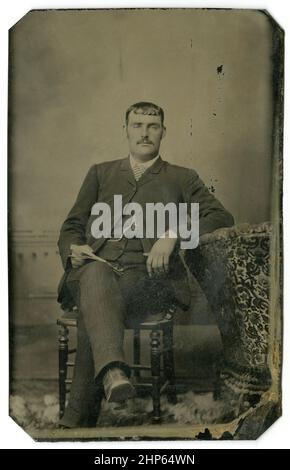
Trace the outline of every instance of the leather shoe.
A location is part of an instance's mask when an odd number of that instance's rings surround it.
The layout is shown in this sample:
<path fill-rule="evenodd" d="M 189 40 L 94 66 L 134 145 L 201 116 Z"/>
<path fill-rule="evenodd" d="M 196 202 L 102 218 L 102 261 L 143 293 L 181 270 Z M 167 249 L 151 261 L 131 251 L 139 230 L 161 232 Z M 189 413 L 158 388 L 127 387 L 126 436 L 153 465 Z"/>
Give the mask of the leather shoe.
<path fill-rule="evenodd" d="M 124 401 L 127 399 L 132 398 L 136 396 L 136 391 L 134 387 L 124 372 L 119 368 L 110 368 L 106 373 L 103 379 L 103 383 L 105 396 L 108 402 L 115 402 L 119 403 Z"/>

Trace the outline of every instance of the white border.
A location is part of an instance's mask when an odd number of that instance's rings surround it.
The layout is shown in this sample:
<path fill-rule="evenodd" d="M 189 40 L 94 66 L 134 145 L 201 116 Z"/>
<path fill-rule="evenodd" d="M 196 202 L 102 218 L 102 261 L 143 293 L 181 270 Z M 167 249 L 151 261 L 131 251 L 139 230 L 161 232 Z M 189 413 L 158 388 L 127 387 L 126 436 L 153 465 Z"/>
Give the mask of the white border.
<path fill-rule="evenodd" d="M 290 371 L 290 348 L 288 312 L 290 308 L 289 257 L 290 251 L 289 228 L 290 223 L 289 210 L 284 211 L 284 243 L 285 247 L 284 258 L 285 265 L 284 332 L 283 399 L 283 416 L 260 438 L 256 441 L 225 441 L 221 442 L 199 441 L 188 441 L 120 442 L 95 442 L 81 443 L 77 442 L 65 443 L 36 443 L 7 416 L 8 404 L 8 345 L 7 322 L 7 240 L 6 231 L 7 209 L 6 158 L 1 158 L 1 195 L 0 199 L 1 217 L 0 272 L 1 324 L 0 399 L 0 448 L 36 448 L 76 448 L 107 449 L 116 447 L 123 448 L 180 448 L 196 449 L 207 448 L 238 448 L 242 449 L 253 448 L 290 448 L 289 436 L 290 416 Z M 0 98 L 1 110 L 0 123 L 0 134 L 1 156 L 7 155 L 7 88 L 5 84 L 8 68 L 8 29 L 31 9 L 62 8 L 91 8 L 178 7 L 238 8 L 267 9 L 286 32 L 285 44 L 286 52 L 286 73 L 284 159 L 284 207 L 290 206 L 289 162 L 286 160 L 289 149 L 289 101 L 288 96 L 289 54 L 287 54 L 289 39 L 290 9 L 285 0 L 243 1 L 184 1 L 180 3 L 176 1 L 138 1 L 114 1 L 109 2 L 101 1 L 86 1 L 64 0 L 60 2 L 48 0 L 10 0 L 9 4 L 1 4 L 0 27 L 0 46 L 1 50 L 0 75 L 2 79 L 2 84 Z"/>

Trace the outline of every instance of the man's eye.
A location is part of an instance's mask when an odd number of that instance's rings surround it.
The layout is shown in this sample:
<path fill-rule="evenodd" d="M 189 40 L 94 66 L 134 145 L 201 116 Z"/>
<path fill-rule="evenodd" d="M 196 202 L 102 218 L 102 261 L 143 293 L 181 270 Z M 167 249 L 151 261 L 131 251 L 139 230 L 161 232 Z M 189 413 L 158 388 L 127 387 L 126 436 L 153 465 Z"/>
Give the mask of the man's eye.
<path fill-rule="evenodd" d="M 140 124 L 137 123 L 132 125 L 134 126 L 132 127 L 136 128 L 140 127 Z"/>

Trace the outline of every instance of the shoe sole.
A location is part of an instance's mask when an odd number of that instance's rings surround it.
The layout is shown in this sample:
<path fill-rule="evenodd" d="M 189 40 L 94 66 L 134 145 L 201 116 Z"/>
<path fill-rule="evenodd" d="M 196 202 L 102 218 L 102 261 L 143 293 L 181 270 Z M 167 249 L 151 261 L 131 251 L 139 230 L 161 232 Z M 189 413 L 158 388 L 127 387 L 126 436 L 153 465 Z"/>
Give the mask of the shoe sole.
<path fill-rule="evenodd" d="M 123 402 L 128 399 L 133 398 L 136 396 L 136 391 L 132 384 L 128 382 L 124 382 L 116 386 L 111 389 L 110 394 L 107 398 L 107 401 L 111 403 L 111 402 L 115 402 L 118 403 Z"/>

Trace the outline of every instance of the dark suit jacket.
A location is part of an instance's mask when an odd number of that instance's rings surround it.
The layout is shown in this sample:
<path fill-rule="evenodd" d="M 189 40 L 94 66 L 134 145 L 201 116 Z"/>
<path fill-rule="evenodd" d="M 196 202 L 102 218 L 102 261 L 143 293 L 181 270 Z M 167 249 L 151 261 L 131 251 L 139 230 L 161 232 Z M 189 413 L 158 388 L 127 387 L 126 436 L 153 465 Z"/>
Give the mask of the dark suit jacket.
<path fill-rule="evenodd" d="M 127 158 L 93 165 L 88 172 L 82 185 L 74 205 L 68 215 L 61 228 L 58 244 L 63 266 L 66 272 L 59 286 L 59 301 L 62 302 L 63 290 L 67 274 L 71 268 L 69 258 L 71 244 L 89 244 L 96 254 L 107 240 L 103 238 L 95 239 L 91 233 L 91 226 L 95 216 L 91 216 L 91 208 L 95 202 L 106 202 L 110 207 L 113 214 L 113 206 L 114 194 L 122 195 L 123 205 L 133 201 L 139 203 L 142 207 L 145 216 L 145 204 L 149 202 L 154 203 L 160 202 L 164 204 L 171 202 L 177 204 L 182 202 L 189 203 L 199 203 L 200 225 L 200 236 L 219 228 L 233 225 L 234 221 L 231 215 L 209 191 L 194 170 L 170 164 L 160 158 L 150 167 L 146 171 L 138 182 L 135 181 L 128 156 Z M 157 238 L 143 238 L 142 243 L 144 252 L 149 252 Z"/>

